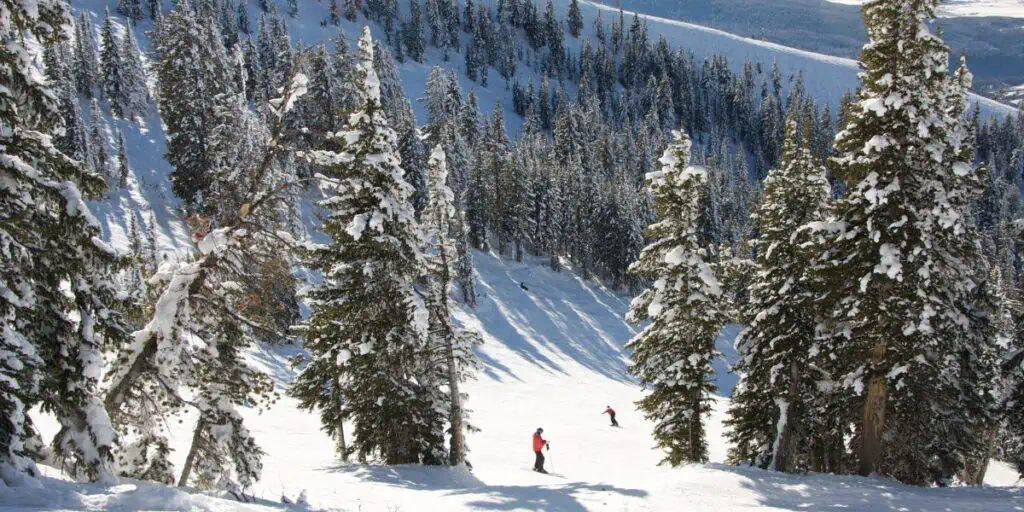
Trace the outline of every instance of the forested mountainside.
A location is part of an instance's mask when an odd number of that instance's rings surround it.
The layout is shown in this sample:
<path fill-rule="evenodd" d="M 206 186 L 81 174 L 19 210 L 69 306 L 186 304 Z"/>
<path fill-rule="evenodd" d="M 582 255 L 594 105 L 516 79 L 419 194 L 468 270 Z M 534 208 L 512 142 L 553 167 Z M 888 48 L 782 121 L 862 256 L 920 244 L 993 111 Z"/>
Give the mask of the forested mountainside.
<path fill-rule="evenodd" d="M 102 0 L 3 0 L 0 121 L 4 268 L 0 456 L 6 486 L 39 476 L 38 461 L 77 479 L 108 483 L 121 476 L 243 496 L 262 476 L 264 454 L 247 424 L 247 410 L 273 407 L 281 388 L 250 354 L 263 346 L 302 341 L 285 388 L 296 409 L 316 413 L 339 458 L 384 464 L 462 465 L 474 430 L 461 389 L 480 361 L 480 332 L 458 318 L 483 296 L 473 255 L 539 262 L 636 297 L 626 319 L 640 329 L 629 343 L 629 371 L 647 392 L 637 404 L 670 466 L 709 460 L 705 417 L 711 412 L 718 335 L 731 322 L 747 326 L 737 340 L 739 382 L 729 405 L 730 462 L 791 472 L 878 473 L 913 485 L 981 484 L 989 458 L 1021 460 L 1019 306 L 1020 191 L 1024 177 L 1024 120 L 1006 105 L 970 96 L 969 59 L 950 66 L 949 49 L 928 28 L 935 2 L 878 1 L 864 13 L 872 44 L 865 45 L 859 91 L 854 63 L 680 23 L 565 1 L 363 1 Z M 179 462 L 165 419 L 192 417 Z M 45 442 L 32 422 L 37 410 L 60 425 Z"/>

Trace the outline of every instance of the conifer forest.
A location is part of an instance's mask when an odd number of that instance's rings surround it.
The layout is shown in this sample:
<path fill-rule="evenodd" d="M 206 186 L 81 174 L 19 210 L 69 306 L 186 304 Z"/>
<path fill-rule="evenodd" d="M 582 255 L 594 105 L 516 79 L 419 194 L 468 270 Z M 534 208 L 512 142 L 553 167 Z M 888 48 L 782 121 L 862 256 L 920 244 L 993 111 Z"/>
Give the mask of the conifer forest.
<path fill-rule="evenodd" d="M 913 499 L 962 499 L 952 510 L 1010 510 L 1019 487 L 996 494 L 934 494 L 938 488 L 990 487 L 992 467 L 1024 478 L 1024 103 L 975 95 L 969 54 L 954 54 L 942 38 L 939 0 L 860 1 L 866 39 L 854 69 L 832 76 L 782 60 L 751 60 L 740 51 L 694 52 L 665 20 L 578 0 L 0 0 L 0 501 L 0 507 L 228 509 L 240 504 L 358 510 L 317 490 L 294 497 L 279 473 L 303 474 L 275 458 L 290 434 L 265 426 L 263 417 L 305 426 L 343 476 L 378 486 L 393 467 L 404 493 L 437 493 L 437 501 L 402 501 L 401 510 L 667 510 L 694 489 L 668 480 L 696 468 L 795 485 L 830 474 L 824 486 L 891 484 L 909 510 L 931 509 Z M 543 424 L 559 477 L 572 479 L 621 442 L 650 457 L 634 466 L 685 490 L 669 501 L 616 480 L 633 470 L 614 462 L 594 486 L 496 470 L 492 451 L 527 464 L 526 436 Z M 624 422 L 615 440 L 558 432 L 579 421 L 604 430 L 606 394 Z M 127 481 L 155 493 L 145 501 L 118 501 L 108 489 Z M 760 492 L 760 505 L 791 509 L 778 489 Z M 491 492 L 457 500 L 468 477 Z M 572 410 L 589 391 L 597 394 L 581 418 Z M 870 502 L 854 510 L 897 509 L 897 502 Z M 48 489 L 55 498 L 32 498 L 24 489 Z M 518 438 L 505 440 L 501 424 L 514 424 Z M 399 510 L 365 500 L 365 510 Z"/>

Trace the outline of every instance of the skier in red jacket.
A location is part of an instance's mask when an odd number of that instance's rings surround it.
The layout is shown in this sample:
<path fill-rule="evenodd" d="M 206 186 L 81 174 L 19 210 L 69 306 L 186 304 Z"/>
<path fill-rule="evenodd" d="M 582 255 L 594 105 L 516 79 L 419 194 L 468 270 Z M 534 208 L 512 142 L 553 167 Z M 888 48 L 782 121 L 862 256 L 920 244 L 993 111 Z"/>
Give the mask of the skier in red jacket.
<path fill-rule="evenodd" d="M 618 427 L 619 425 L 617 422 L 616 418 L 616 414 L 614 410 L 609 405 L 606 409 L 602 414 L 609 414 L 610 416 L 611 422 L 611 426 Z"/>
<path fill-rule="evenodd" d="M 539 427 L 533 435 L 532 446 L 536 456 L 535 463 L 533 470 L 542 473 L 547 473 L 543 466 L 545 459 L 542 452 L 546 445 L 550 449 L 548 442 L 542 438 L 543 429 Z"/>

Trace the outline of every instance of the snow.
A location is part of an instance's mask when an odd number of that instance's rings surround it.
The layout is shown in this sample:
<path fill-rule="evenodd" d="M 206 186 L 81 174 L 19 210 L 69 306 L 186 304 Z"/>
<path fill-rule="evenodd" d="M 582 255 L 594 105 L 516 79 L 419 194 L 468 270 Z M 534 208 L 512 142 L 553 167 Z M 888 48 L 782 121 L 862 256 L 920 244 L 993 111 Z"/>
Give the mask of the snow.
<path fill-rule="evenodd" d="M 0 510 L 49 508 L 96 510 L 176 509 L 181 510 L 284 510 L 296 507 L 280 503 L 282 495 L 294 502 L 306 490 L 310 509 L 352 511 L 451 511 L 474 510 L 535 511 L 643 511 L 694 510 L 738 511 L 743 510 L 953 510 L 971 512 L 1018 511 L 1024 497 L 1011 468 L 995 462 L 989 472 L 990 488 L 934 489 L 906 487 L 884 479 L 812 474 L 804 477 L 723 464 L 727 448 L 722 425 L 734 376 L 726 373 L 726 361 L 715 361 L 720 389 L 708 421 L 711 464 L 670 468 L 656 466 L 663 454 L 652 447 L 651 428 L 631 407 L 644 394 L 625 370 L 629 359 L 622 345 L 636 333 L 623 320 L 629 298 L 566 271 L 553 273 L 538 259 L 519 264 L 475 252 L 480 300 L 477 310 L 457 310 L 456 320 L 483 333 L 485 344 L 478 350 L 484 367 L 478 380 L 466 383 L 470 421 L 482 431 L 468 435 L 472 473 L 463 468 L 391 467 L 340 463 L 334 456 L 334 443 L 321 432 L 318 416 L 298 410 L 296 401 L 285 395 L 263 414 L 253 409 L 240 410 L 250 431 L 266 453 L 263 479 L 246 491 L 258 501 L 248 504 L 156 485 L 125 480 L 113 487 L 68 482 L 49 469 L 42 488 L 0 488 Z M 250 353 L 250 362 L 274 377 L 279 386 L 286 386 L 296 374 L 288 360 L 302 349 L 289 345 L 273 348 L 261 347 Z M 552 446 L 547 455 L 547 469 L 563 477 L 531 473 L 530 433 L 542 426 Z M 171 425 L 173 456 L 180 470 L 192 418 Z M 726 326 L 716 347 L 733 359 L 732 342 L 740 326 Z M 601 414 L 607 404 L 616 409 L 622 428 L 610 428 Z M 57 430 L 48 417 L 41 417 L 40 428 L 47 437 Z"/>
<path fill-rule="evenodd" d="M 1024 18 L 1024 3 L 1020 0 L 944 0 L 937 11 L 938 17 L 1003 17 Z M 825 0 L 834 3 L 849 5 L 863 5 L 867 0 Z"/>
<path fill-rule="evenodd" d="M 987 477 L 994 487 L 982 489 L 922 489 L 905 487 L 885 480 L 817 475 L 802 477 L 723 465 L 727 448 L 721 425 L 736 376 L 727 373 L 728 360 L 715 359 L 719 394 L 708 422 L 712 464 L 672 469 L 656 466 L 663 454 L 652 448 L 651 425 L 632 411 L 632 404 L 644 395 L 625 369 L 630 357 L 622 347 L 636 332 L 622 320 L 630 300 L 597 284 L 582 281 L 570 271 L 553 273 L 537 261 L 516 265 L 479 252 L 475 256 L 480 304 L 475 311 L 457 311 L 458 321 L 483 333 L 485 345 L 478 350 L 484 367 L 477 381 L 466 383 L 471 422 L 482 430 L 468 437 L 473 473 L 460 469 L 342 465 L 334 457 L 334 443 L 321 432 L 318 416 L 298 410 L 296 400 L 283 395 L 268 411 L 241 409 L 248 430 L 267 453 L 262 480 L 247 492 L 259 499 L 255 505 L 127 479 L 114 486 L 71 483 L 55 469 L 45 467 L 41 486 L 0 487 L 0 509 L 75 509 L 284 510 L 279 497 L 306 494 L 311 507 L 341 510 L 563 510 L 678 510 L 681 502 L 703 510 L 812 510 L 836 508 L 857 511 L 882 509 L 992 511 L 1020 509 L 1022 497 L 1014 472 L 1006 465 L 994 464 Z M 87 203 L 109 245 L 121 251 L 128 247 L 128 219 L 133 215 L 144 232 L 151 217 L 163 273 L 157 279 L 173 279 L 172 292 L 159 300 L 157 320 L 135 335 L 136 343 L 170 328 L 181 288 L 188 285 L 194 245 L 178 213 L 178 201 L 171 192 L 164 131 L 154 107 L 137 125 L 105 116 L 108 154 L 115 155 L 116 129 L 124 134 L 132 171 L 127 189 L 111 191 L 103 200 Z M 745 62 L 778 63 L 785 76 L 804 70 L 806 90 L 816 99 L 836 105 L 841 94 L 857 85 L 856 61 L 786 47 L 683 22 L 646 16 L 652 40 L 660 35 L 702 58 L 724 53 L 735 70 Z M 440 64 L 459 73 L 462 89 L 476 93 L 480 107 L 503 106 L 514 136 L 523 121 L 512 113 L 511 95 L 494 73 L 488 89 L 466 79 L 461 57 L 442 64 L 437 48 L 429 48 L 425 65 L 409 61 L 398 68 L 420 123 L 426 116 L 420 97 L 432 65 Z M 298 18 L 286 18 L 293 42 L 314 43 L 339 35 L 337 27 L 319 25 L 326 7 L 302 1 Z M 296 374 L 288 359 L 300 352 L 293 346 L 254 349 L 249 362 L 271 374 L 282 391 Z M 565 479 L 529 473 L 532 456 L 526 449 L 530 432 L 542 425 L 553 442 L 548 465 Z M 180 471 L 195 416 L 188 414 L 169 424 L 174 463 Z M 95 22 L 112 0 L 71 0 L 75 10 L 85 9 Z M 717 348 L 729 358 L 736 357 L 732 342 L 741 326 L 729 325 L 718 339 Z M 620 411 L 621 429 L 609 429 L 599 414 L 608 403 Z M 1004 115 L 1013 109 L 989 99 L 971 97 L 981 103 L 983 115 Z M 584 0 L 580 2 L 588 35 L 597 9 L 616 10 Z M 45 437 L 57 433 L 53 418 L 33 413 Z M 541 81 L 536 71 L 520 65 L 517 75 L 522 84 Z M 150 21 L 143 20 L 135 32 L 142 47 L 147 49 Z M 306 229 L 315 226 L 308 197 L 300 204 Z M 342 21 L 341 35 L 353 42 L 359 25 Z M 210 239 L 203 252 L 215 251 L 225 240 Z M 556 11 L 563 17 L 569 0 L 554 0 Z M 256 0 L 248 0 L 252 22 L 259 13 Z M 567 37 L 567 50 L 576 53 L 579 42 Z M 374 39 L 383 40 L 383 30 L 371 23 Z M 843 226 L 821 223 L 820 230 L 839 231 Z"/>

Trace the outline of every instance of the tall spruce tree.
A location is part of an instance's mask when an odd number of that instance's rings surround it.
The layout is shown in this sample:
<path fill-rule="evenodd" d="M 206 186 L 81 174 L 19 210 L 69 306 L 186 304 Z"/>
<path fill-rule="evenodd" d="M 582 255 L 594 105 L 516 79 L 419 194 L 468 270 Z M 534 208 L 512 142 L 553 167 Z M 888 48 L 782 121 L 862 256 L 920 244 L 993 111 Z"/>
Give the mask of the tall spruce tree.
<path fill-rule="evenodd" d="M 647 237 L 651 242 L 629 270 L 636 275 L 654 280 L 653 285 L 633 300 L 627 318 L 630 323 L 648 325 L 626 345 L 633 353 L 634 362 L 630 367 L 649 394 L 636 403 L 647 419 L 655 423 L 654 437 L 657 446 L 667 452 L 662 462 L 675 466 L 688 462 L 707 462 L 708 445 L 702 418 L 711 412 L 711 396 L 714 392 L 712 361 L 716 354 L 715 339 L 727 319 L 723 303 L 726 299 L 714 268 L 713 255 L 698 228 L 705 213 L 701 207 L 706 188 L 707 170 L 689 166 L 691 144 L 684 132 L 678 131 L 661 159 L 662 169 L 648 174 L 646 178 L 658 215 L 658 221 L 647 228 Z"/>
<path fill-rule="evenodd" d="M 442 463 L 445 459 L 443 431 L 437 430 L 439 412 L 431 406 L 429 384 L 417 379 L 429 319 L 424 302 L 413 287 L 423 263 L 415 218 L 409 199 L 414 190 L 404 179 L 395 134 L 388 125 L 380 103 L 380 86 L 373 64 L 373 45 L 368 28 L 364 28 L 359 44 L 356 90 L 357 108 L 348 116 L 345 129 L 328 138 L 323 148 L 308 153 L 311 165 L 320 169 L 321 185 L 333 194 L 319 203 L 324 210 L 323 229 L 332 242 L 308 251 L 307 264 L 324 273 L 324 283 L 311 292 L 312 310 L 305 335 L 312 359 L 291 388 L 303 408 L 320 410 L 323 430 L 336 437 L 344 419 L 351 419 L 355 428 L 352 449 L 363 458 L 376 453 L 385 464 Z"/>
<path fill-rule="evenodd" d="M 15 484 L 19 474 L 40 475 L 31 460 L 29 450 L 36 433 L 26 412 L 35 405 L 55 415 L 61 427 L 54 440 L 54 448 L 72 474 L 93 480 L 110 481 L 118 468 L 112 452 L 117 437 L 103 408 L 98 391 L 102 367 L 101 347 L 117 345 L 124 340 L 124 329 L 115 308 L 117 289 L 113 277 L 119 259 L 113 249 L 101 241 L 101 228 L 83 199 L 97 199 L 104 189 L 103 178 L 53 147 L 51 139 L 63 126 L 55 97 L 43 79 L 38 50 L 59 43 L 72 21 L 63 2 L 50 0 L 4 1 L 0 23 L 0 96 L 0 177 L 6 185 L 0 189 L 0 240 L 4 263 L 0 272 L 0 403 L 0 474 L 6 483 Z"/>
<path fill-rule="evenodd" d="M 838 229 L 820 256 L 820 272 L 826 276 L 835 333 L 825 349 L 834 356 L 838 381 L 856 394 L 855 406 L 861 410 L 856 439 L 859 474 L 883 473 L 910 484 L 943 483 L 960 469 L 963 458 L 976 449 L 978 412 L 990 398 L 984 376 L 975 374 L 986 342 L 977 342 L 986 322 L 976 295 L 980 263 L 976 238 L 966 218 L 968 205 L 978 193 L 979 177 L 972 164 L 971 136 L 962 119 L 970 77 L 964 68 L 954 76 L 949 71 L 949 51 L 941 39 L 931 33 L 927 22 L 934 17 L 937 0 L 874 0 L 863 7 L 869 40 L 861 54 L 862 84 L 843 130 L 836 137 L 835 173 L 846 185 L 848 193 L 837 202 L 835 220 L 823 226 Z"/>
<path fill-rule="evenodd" d="M 757 257 L 757 271 L 749 287 L 751 299 L 742 307 L 742 320 L 747 327 L 736 340 L 741 355 L 733 369 L 741 377 L 735 389 L 726 425 L 731 429 L 728 435 L 734 447 L 730 454 L 731 461 L 792 472 L 803 466 L 807 440 L 797 438 L 796 432 L 814 436 L 805 419 L 811 415 L 817 381 L 823 380 L 812 363 L 816 340 L 817 308 L 814 302 L 817 294 L 812 267 L 815 254 L 808 241 L 810 231 L 802 228 L 806 223 L 822 221 L 831 193 L 823 164 L 812 154 L 806 131 L 801 140 L 795 112 L 791 112 L 787 122 L 785 145 L 779 167 L 770 172 L 765 182 L 764 198 L 756 213 L 760 236 L 750 243 Z"/>
<path fill-rule="evenodd" d="M 445 154 L 441 145 L 436 145 L 428 162 L 429 203 L 423 213 L 423 223 L 425 234 L 425 254 L 429 284 L 426 303 L 430 316 L 430 327 L 427 341 L 429 358 L 426 362 L 430 368 L 443 371 L 443 375 L 436 379 L 448 386 L 443 392 L 446 401 L 438 405 L 448 411 L 448 430 L 450 434 L 449 465 L 464 464 L 467 452 L 465 433 L 471 430 L 463 404 L 467 396 L 460 390 L 460 383 L 471 376 L 479 365 L 472 348 L 481 342 L 478 332 L 460 328 L 454 323 L 448 289 L 455 278 L 458 259 L 456 241 L 452 238 L 453 228 L 458 221 L 454 204 L 454 195 L 447 185 L 448 175 Z"/>
<path fill-rule="evenodd" d="M 107 100 L 112 114 L 120 118 L 124 117 L 126 98 L 124 71 L 124 66 L 122 62 L 120 45 L 115 37 L 113 23 L 108 8 L 105 12 L 104 22 L 101 31 L 101 45 L 100 58 L 102 65 L 102 87 L 103 93 Z"/>

